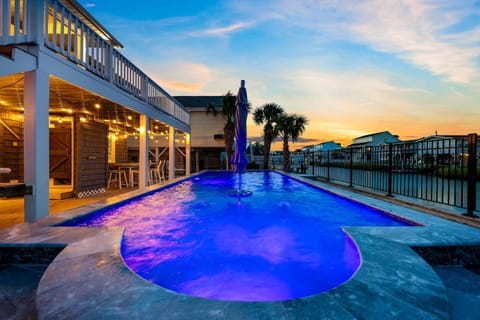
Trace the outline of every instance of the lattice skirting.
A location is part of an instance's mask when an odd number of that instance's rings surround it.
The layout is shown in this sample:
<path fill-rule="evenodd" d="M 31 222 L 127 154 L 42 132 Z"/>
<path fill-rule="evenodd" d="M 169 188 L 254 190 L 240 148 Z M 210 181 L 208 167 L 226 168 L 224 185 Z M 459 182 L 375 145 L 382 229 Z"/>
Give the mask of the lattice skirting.
<path fill-rule="evenodd" d="M 106 192 L 106 188 L 103 187 L 101 188 L 94 189 L 82 191 L 77 194 L 77 197 L 80 198 L 86 198 L 97 195 L 97 194 L 104 193 Z"/>

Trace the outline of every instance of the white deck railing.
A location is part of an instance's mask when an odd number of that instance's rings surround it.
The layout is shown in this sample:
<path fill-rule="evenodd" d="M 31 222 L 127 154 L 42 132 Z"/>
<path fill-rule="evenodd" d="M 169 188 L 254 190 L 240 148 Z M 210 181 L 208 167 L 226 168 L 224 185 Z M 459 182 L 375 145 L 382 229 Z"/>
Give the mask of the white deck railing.
<path fill-rule="evenodd" d="M 190 115 L 187 109 L 177 101 L 111 45 L 108 41 L 104 39 L 58 0 L 0 0 L 0 45 L 18 44 L 28 42 L 44 43 L 46 47 L 60 54 L 80 67 L 91 72 L 150 105 L 169 114 L 176 119 L 186 124 L 190 124 Z M 37 10 L 34 6 L 43 3 L 43 21 L 37 25 L 33 23 Z M 36 30 L 43 30 L 47 33 L 40 39 L 35 39 Z"/>
<path fill-rule="evenodd" d="M 27 29 L 28 29 L 28 21 L 29 21 L 26 8 L 27 8 L 28 0 L 0 0 L 0 45 L 12 43 L 23 43 L 29 41 Z"/>

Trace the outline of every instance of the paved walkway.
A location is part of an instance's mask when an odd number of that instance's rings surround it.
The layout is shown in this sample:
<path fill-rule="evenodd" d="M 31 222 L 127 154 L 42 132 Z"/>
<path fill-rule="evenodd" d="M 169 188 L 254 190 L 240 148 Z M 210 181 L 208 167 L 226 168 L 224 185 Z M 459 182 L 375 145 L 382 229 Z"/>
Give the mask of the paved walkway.
<path fill-rule="evenodd" d="M 460 266 L 438 266 L 433 268 L 437 274 L 438 274 L 446 288 L 449 301 L 451 319 L 460 320 L 476 320 L 480 319 L 480 275 L 473 272 Z"/>
<path fill-rule="evenodd" d="M 50 215 L 54 215 L 65 211 L 108 199 L 115 196 L 137 190 L 137 188 L 124 188 L 122 189 L 109 189 L 105 192 L 88 198 L 71 198 L 60 200 L 49 200 Z M 23 210 L 24 203 L 23 198 L 15 197 L 17 198 L 0 199 L 0 229 L 10 227 L 24 222 Z"/>
<path fill-rule="evenodd" d="M 302 299 L 275 303 L 250 303 L 224 302 L 183 296 L 150 284 L 136 276 L 124 265 L 119 252 L 123 228 L 97 228 L 49 227 L 54 223 L 123 199 L 128 195 L 122 195 L 48 217 L 32 224 L 23 224 L 0 230 L 0 242 L 8 246 L 32 243 L 55 244 L 63 243 L 67 246 L 48 267 L 36 291 L 37 316 L 44 319 L 57 318 L 174 319 L 340 319 L 462 319 L 475 318 L 479 311 L 478 276 L 462 268 L 448 267 L 430 267 L 409 246 L 480 246 L 480 230 L 443 219 L 400 205 L 319 183 L 314 183 L 343 196 L 421 223 L 420 227 L 346 227 L 346 232 L 354 239 L 362 253 L 363 265 L 350 281 L 341 286 L 326 293 Z M 8 267 L 0 271 L 0 311 L 12 318 L 23 318 L 34 313 L 29 304 L 39 270 L 29 271 Z M 11 279 L 17 272 L 30 274 L 30 282 L 12 286 L 13 290 L 9 296 L 9 282 L 1 279 Z M 466 276 L 469 281 L 461 282 Z"/>

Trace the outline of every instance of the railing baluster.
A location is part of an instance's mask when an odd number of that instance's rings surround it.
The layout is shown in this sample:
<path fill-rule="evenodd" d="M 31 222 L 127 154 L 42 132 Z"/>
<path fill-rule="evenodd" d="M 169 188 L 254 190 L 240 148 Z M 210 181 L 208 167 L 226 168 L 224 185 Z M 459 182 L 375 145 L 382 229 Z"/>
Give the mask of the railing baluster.
<path fill-rule="evenodd" d="M 18 2 L 16 0 L 14 3 L 14 35 L 16 36 L 20 34 L 20 6 Z"/>
<path fill-rule="evenodd" d="M 60 41 L 60 50 L 64 55 L 65 53 L 65 41 L 64 36 L 65 38 L 64 29 L 64 9 L 65 8 L 61 7 L 60 14 L 60 22 L 59 20 L 60 27 L 60 35 L 59 33 Z"/>
<path fill-rule="evenodd" d="M 57 2 L 55 2 L 51 4 L 53 4 L 52 21 L 52 43 L 55 50 L 58 51 L 57 44 Z"/>

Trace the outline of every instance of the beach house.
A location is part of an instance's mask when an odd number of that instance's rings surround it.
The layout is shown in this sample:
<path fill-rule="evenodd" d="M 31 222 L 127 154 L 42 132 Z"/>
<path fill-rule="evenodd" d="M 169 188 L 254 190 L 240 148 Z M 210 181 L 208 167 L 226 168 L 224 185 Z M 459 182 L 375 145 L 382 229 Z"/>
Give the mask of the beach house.
<path fill-rule="evenodd" d="M 134 185 L 133 175 L 121 174 L 120 164 L 126 164 L 125 170 L 137 173 L 135 185 L 141 189 L 152 183 L 149 178 L 149 165 L 155 158 L 155 140 L 162 136 L 168 149 L 164 155 L 168 160 L 168 178 L 173 179 L 178 172 L 176 157 L 183 157 L 183 173 L 190 174 L 190 112 L 136 65 L 121 53 L 122 44 L 77 1 L 61 0 L 34 1 L 20 0 L 1 0 L 0 5 L 0 167 L 5 169 L 0 175 L 1 188 L 19 186 L 20 192 L 25 193 L 24 202 L 25 221 L 33 221 L 49 214 L 49 199 L 55 189 L 61 189 L 61 195 L 85 197 L 105 191 L 113 177 L 119 187 Z M 129 142 L 133 139 L 137 141 L 136 156 L 129 155 Z M 178 143 L 182 143 L 182 153 L 177 153 Z"/>

